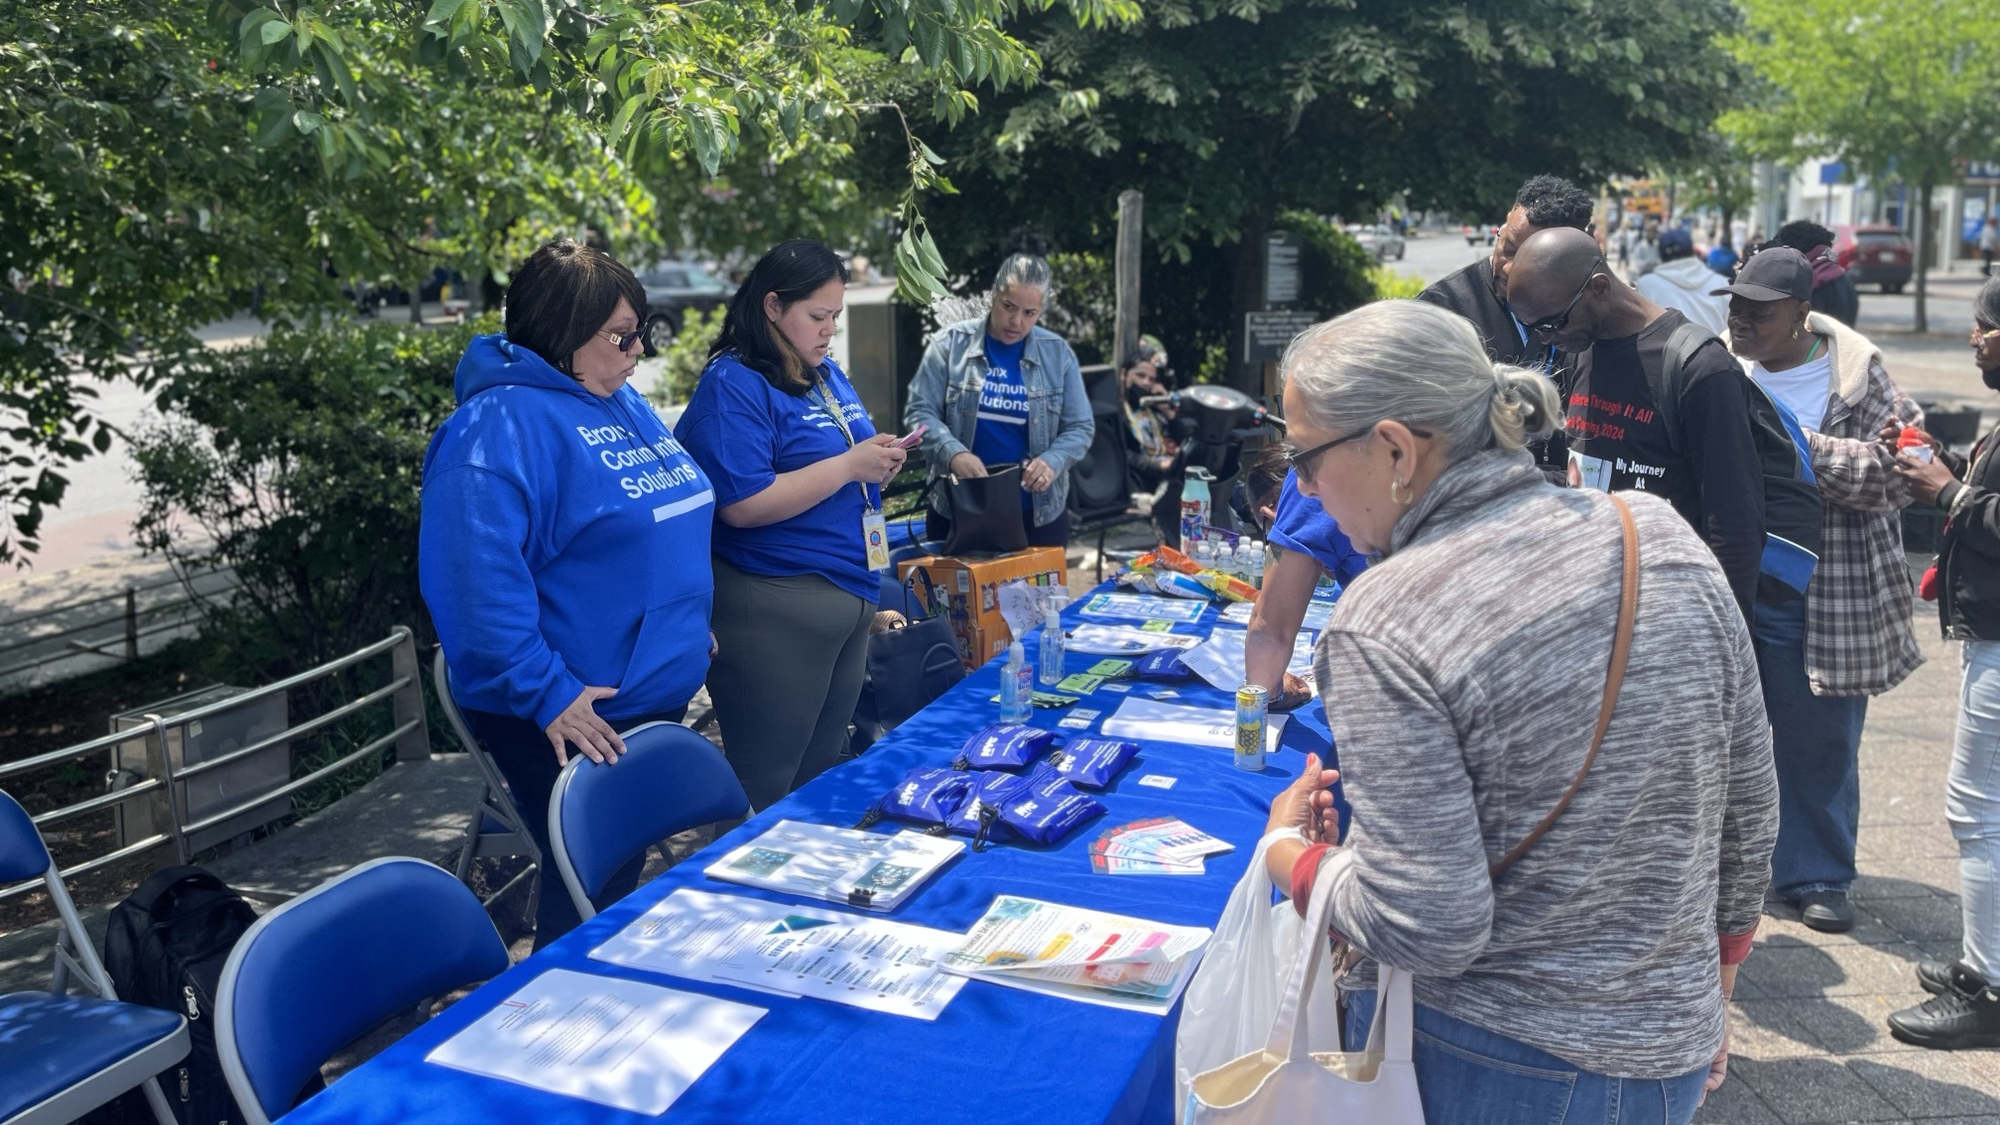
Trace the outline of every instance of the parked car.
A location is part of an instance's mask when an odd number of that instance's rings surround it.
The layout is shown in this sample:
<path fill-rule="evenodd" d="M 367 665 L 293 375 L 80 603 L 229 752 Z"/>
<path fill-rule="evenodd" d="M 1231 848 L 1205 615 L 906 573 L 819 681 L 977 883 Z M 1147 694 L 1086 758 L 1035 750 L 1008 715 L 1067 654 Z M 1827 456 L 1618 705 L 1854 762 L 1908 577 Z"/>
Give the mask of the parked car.
<path fill-rule="evenodd" d="M 1382 224 L 1349 224 L 1345 230 L 1379 262 L 1391 259 L 1400 260 L 1405 256 L 1405 240 L 1392 229 Z"/>
<path fill-rule="evenodd" d="M 1838 262 L 1849 270 L 1856 284 L 1879 284 L 1883 293 L 1898 294 L 1912 278 L 1914 251 L 1912 241 L 1896 227 L 1884 225 L 1840 225 L 1834 227 L 1835 239 L 1834 250 Z"/>
<path fill-rule="evenodd" d="M 704 312 L 726 305 L 735 289 L 699 263 L 667 260 L 638 273 L 638 278 L 646 293 L 647 305 L 644 315 L 644 347 L 647 355 L 655 355 L 665 348 L 681 331 L 686 313 L 691 310 Z"/>
<path fill-rule="evenodd" d="M 1477 246 L 1482 244 L 1491 245 L 1495 242 L 1495 233 L 1502 223 L 1495 223 L 1479 227 L 1471 224 L 1461 224 L 1461 231 L 1467 242 L 1468 246 Z"/>

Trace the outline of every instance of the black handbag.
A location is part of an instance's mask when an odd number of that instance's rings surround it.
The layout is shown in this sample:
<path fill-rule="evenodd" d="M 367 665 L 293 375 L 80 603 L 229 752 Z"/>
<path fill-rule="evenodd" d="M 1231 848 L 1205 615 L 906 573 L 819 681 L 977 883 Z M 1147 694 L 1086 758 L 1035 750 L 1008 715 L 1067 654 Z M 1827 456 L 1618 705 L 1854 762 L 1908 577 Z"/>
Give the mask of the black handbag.
<path fill-rule="evenodd" d="M 990 467 L 987 477 L 963 478 L 954 475 L 942 477 L 935 483 L 934 508 L 950 522 L 950 532 L 943 551 L 946 556 L 993 553 L 1002 554 L 1024 550 L 1028 545 L 1027 528 L 1023 510 L 1023 468 L 1019 465 Z"/>
<path fill-rule="evenodd" d="M 855 732 L 850 745 L 856 753 L 898 726 L 966 676 L 956 636 L 939 604 L 929 574 L 918 567 L 903 584 L 901 606 L 885 601 L 880 608 L 902 610 L 909 624 L 869 636 L 866 676 L 855 714 Z"/>

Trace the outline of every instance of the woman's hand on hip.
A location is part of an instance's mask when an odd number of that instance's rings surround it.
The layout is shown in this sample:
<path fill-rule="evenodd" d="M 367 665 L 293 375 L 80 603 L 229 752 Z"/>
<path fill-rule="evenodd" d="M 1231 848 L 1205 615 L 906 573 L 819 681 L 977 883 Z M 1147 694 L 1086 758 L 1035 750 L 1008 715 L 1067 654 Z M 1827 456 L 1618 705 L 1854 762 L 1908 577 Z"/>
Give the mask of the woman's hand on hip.
<path fill-rule="evenodd" d="M 855 445 L 843 455 L 847 460 L 850 479 L 863 484 L 886 484 L 900 471 L 907 457 L 907 452 L 896 446 L 896 436 L 879 434 Z"/>
<path fill-rule="evenodd" d="M 1055 478 L 1054 470 L 1038 457 L 1027 461 L 1023 471 L 1023 486 L 1027 491 L 1039 493 L 1048 490 L 1052 485 Z"/>
<path fill-rule="evenodd" d="M 1330 788 L 1340 777 L 1338 770 L 1322 768 L 1320 757 L 1309 753 L 1297 779 L 1273 800 L 1265 833 L 1284 828 L 1299 829 L 1307 840 L 1333 842 L 1338 838 L 1338 823 Z"/>
<path fill-rule="evenodd" d="M 1956 480 L 1950 469 L 1940 460 L 1920 461 L 1907 455 L 1900 455 L 1895 459 L 1894 468 L 1913 500 L 1932 505 L 1944 486 Z"/>
<path fill-rule="evenodd" d="M 587 686 L 545 729 L 559 762 L 566 764 L 568 758 L 566 744 L 574 744 L 588 759 L 598 763 L 612 762 L 625 752 L 625 745 L 613 727 L 594 712 L 594 701 L 615 696 L 617 688 Z"/>
<path fill-rule="evenodd" d="M 949 460 L 948 469 L 952 475 L 962 478 L 982 478 L 988 475 L 983 462 L 977 455 L 969 451 L 960 451 Z"/>

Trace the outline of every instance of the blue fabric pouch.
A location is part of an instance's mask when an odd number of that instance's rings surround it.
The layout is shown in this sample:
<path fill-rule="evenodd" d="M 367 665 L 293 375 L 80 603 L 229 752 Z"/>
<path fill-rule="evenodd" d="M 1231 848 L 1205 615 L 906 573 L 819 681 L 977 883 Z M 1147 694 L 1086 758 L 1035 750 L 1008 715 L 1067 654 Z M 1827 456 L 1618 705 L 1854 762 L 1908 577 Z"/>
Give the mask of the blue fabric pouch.
<path fill-rule="evenodd" d="M 969 774 L 973 784 L 966 798 L 942 826 L 945 830 L 974 838 L 973 850 L 984 850 L 987 842 L 995 838 L 1008 839 L 1009 831 L 999 825 L 1000 812 L 1003 806 L 1028 793 L 1033 783 L 1032 779 L 1041 776 L 1045 767 L 1038 767 L 1032 774 L 1024 775 L 995 770 Z"/>
<path fill-rule="evenodd" d="M 1019 769 L 1054 744 L 1056 737 L 1052 732 L 1020 724 L 997 724 L 981 730 L 965 743 L 960 755 L 953 763 L 955 770 Z"/>
<path fill-rule="evenodd" d="M 1131 674 L 1137 679 L 1170 682 L 1184 681 L 1193 677 L 1194 673 L 1182 662 L 1179 650 L 1165 650 L 1147 655 L 1137 661 Z"/>
<path fill-rule="evenodd" d="M 1077 827 L 1105 813 L 1108 808 L 1095 798 L 1081 792 L 1047 765 L 1042 765 L 1029 775 L 1027 792 L 1011 799 L 1001 807 L 997 827 L 1003 827 L 1022 840 L 1036 844 L 1052 844 L 1060 841 Z"/>
<path fill-rule="evenodd" d="M 1098 790 L 1105 788 L 1139 751 L 1138 743 L 1108 739 L 1087 738 L 1070 740 L 1048 760 L 1054 772 L 1080 788 Z"/>
<path fill-rule="evenodd" d="M 896 787 L 875 802 L 858 826 L 865 828 L 887 817 L 941 826 L 967 802 L 974 784 L 972 776 L 956 770 L 931 767 L 910 770 Z"/>

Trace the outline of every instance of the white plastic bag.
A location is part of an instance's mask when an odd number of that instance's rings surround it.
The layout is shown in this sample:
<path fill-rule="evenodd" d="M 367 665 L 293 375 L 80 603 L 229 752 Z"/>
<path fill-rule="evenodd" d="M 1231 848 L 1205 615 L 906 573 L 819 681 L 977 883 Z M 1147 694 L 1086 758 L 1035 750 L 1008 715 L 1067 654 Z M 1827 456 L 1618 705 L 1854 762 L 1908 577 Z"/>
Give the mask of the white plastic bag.
<path fill-rule="evenodd" d="M 1277 839 L 1298 839 L 1296 832 L 1280 829 L 1260 839 L 1247 870 L 1234 889 L 1183 1000 L 1175 1053 L 1175 1100 L 1177 1117 L 1185 1106 L 1191 1078 L 1262 1047 L 1271 1036 L 1285 991 L 1286 977 L 1309 930 L 1289 899 L 1272 903 L 1274 885 L 1266 871 L 1266 851 Z M 1334 988 L 1311 989 L 1304 1012 L 1306 1044 L 1312 1051 L 1339 1051 L 1341 1041 Z"/>

